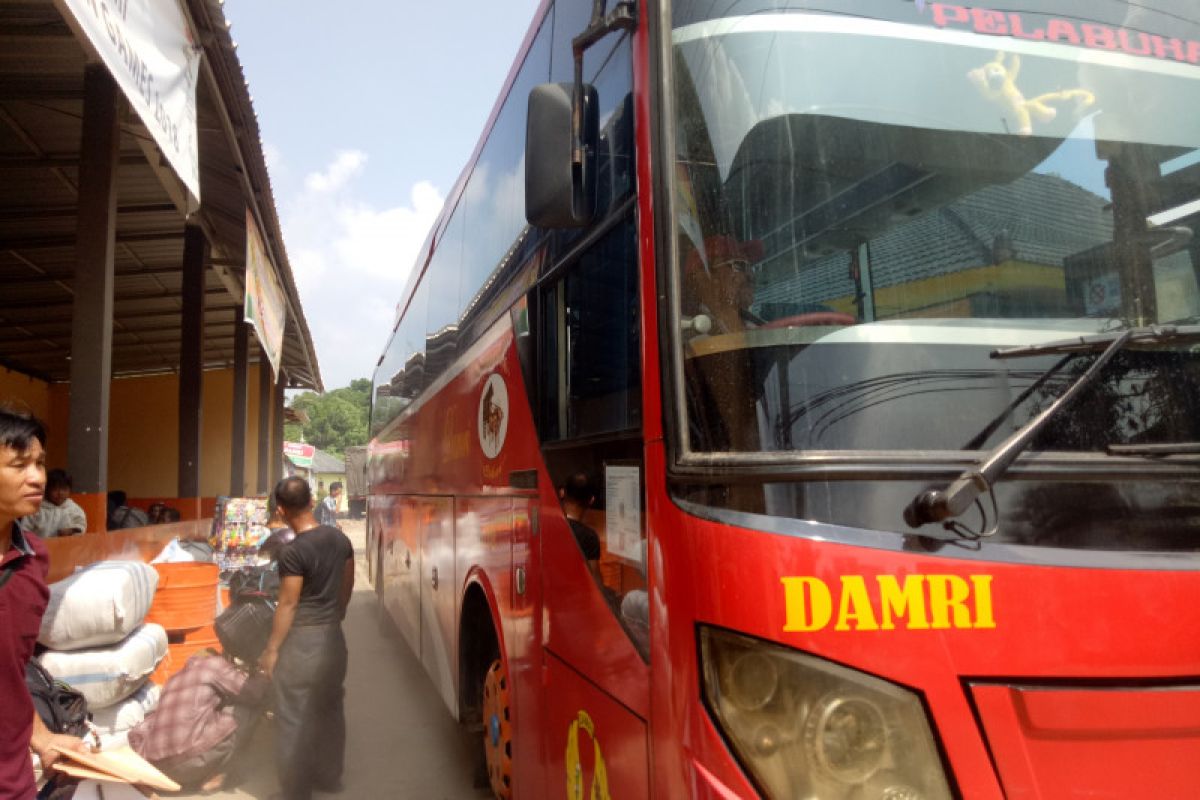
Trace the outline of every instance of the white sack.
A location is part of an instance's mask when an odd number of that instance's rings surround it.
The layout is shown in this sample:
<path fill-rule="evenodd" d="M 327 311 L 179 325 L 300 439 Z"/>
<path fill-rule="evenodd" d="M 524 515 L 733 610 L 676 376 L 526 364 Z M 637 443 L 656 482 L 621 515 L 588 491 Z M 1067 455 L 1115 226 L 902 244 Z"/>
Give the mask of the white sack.
<path fill-rule="evenodd" d="M 157 705 L 162 688 L 153 683 L 147 682 L 126 699 L 108 707 L 93 711 L 92 721 L 102 736 L 128 731 L 141 722 Z"/>
<path fill-rule="evenodd" d="M 106 647 L 72 651 L 46 651 L 39 658 L 44 667 L 54 676 L 69 684 L 85 696 L 90 711 L 106 708 L 128 697 L 141 687 L 167 652 L 168 644 L 166 632 L 159 624 L 147 623 L 117 644 Z"/>
<path fill-rule="evenodd" d="M 135 561 L 106 561 L 93 564 L 50 586 L 49 602 L 43 618 L 38 640 L 42 645 L 55 650 L 72 650 L 113 644 L 122 640 L 142 624 L 153 600 L 159 577 L 154 567 Z"/>

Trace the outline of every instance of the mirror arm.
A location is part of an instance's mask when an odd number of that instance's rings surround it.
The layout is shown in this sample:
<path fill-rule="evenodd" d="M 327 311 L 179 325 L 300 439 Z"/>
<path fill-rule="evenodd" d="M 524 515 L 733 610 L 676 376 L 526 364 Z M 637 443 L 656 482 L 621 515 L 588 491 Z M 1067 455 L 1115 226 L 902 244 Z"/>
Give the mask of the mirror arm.
<path fill-rule="evenodd" d="M 572 41 L 574 68 L 574 88 L 572 100 L 572 167 L 577 174 L 582 171 L 585 160 L 583 136 L 583 116 L 584 110 L 583 87 L 583 57 L 586 50 L 609 33 L 620 30 L 635 30 L 637 24 L 635 4 L 632 0 L 621 0 L 607 16 L 605 10 L 607 0 L 594 0 L 592 16 L 587 28 Z"/>

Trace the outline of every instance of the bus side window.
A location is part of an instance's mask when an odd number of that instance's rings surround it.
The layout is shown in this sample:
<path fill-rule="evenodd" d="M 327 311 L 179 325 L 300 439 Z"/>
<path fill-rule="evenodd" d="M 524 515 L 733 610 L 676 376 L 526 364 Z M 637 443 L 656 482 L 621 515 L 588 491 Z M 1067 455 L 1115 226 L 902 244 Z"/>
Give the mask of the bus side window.
<path fill-rule="evenodd" d="M 544 458 L 583 557 L 612 611 L 617 614 L 626 595 L 645 588 L 642 547 L 634 554 L 618 552 L 606 533 L 613 510 L 606 508 L 607 482 L 613 466 L 638 467 L 642 456 L 640 342 L 638 266 L 634 217 L 630 213 L 564 271 L 562 278 L 539 290 L 535 325 L 538 333 L 538 415 Z M 582 494 L 570 490 L 581 483 L 587 487 Z"/>

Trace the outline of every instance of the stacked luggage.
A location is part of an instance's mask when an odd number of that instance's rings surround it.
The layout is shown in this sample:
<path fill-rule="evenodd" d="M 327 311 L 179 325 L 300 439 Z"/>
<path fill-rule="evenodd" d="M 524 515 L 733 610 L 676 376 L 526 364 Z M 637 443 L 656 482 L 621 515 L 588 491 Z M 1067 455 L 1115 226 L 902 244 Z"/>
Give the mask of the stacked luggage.
<path fill-rule="evenodd" d="M 146 686 L 168 649 L 167 632 L 162 626 L 146 620 L 155 596 L 160 577 L 153 567 L 136 561 L 109 561 L 95 563 L 50 586 L 50 597 L 37 641 L 47 649 L 38 656 L 39 663 L 52 675 L 83 694 L 95 720 L 98 716 L 105 745 L 119 739 L 157 703 L 157 693 Z"/>

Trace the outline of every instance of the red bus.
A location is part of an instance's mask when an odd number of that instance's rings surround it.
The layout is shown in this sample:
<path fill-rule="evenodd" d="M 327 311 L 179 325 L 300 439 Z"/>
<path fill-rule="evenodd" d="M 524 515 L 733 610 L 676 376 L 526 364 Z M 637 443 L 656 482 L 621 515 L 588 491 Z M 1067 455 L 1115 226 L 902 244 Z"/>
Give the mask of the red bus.
<path fill-rule="evenodd" d="M 417 261 L 374 378 L 369 511 L 371 569 L 383 609 L 421 660 L 450 711 L 475 733 L 496 796 L 524 798 L 753 797 L 863 800 L 1195 796 L 1200 753 L 1200 387 L 1200 26 L 1191 0 L 1029 0 L 984 6 L 914 0 L 665 0 L 631 3 L 548 0 L 540 8 L 480 141 Z"/>

